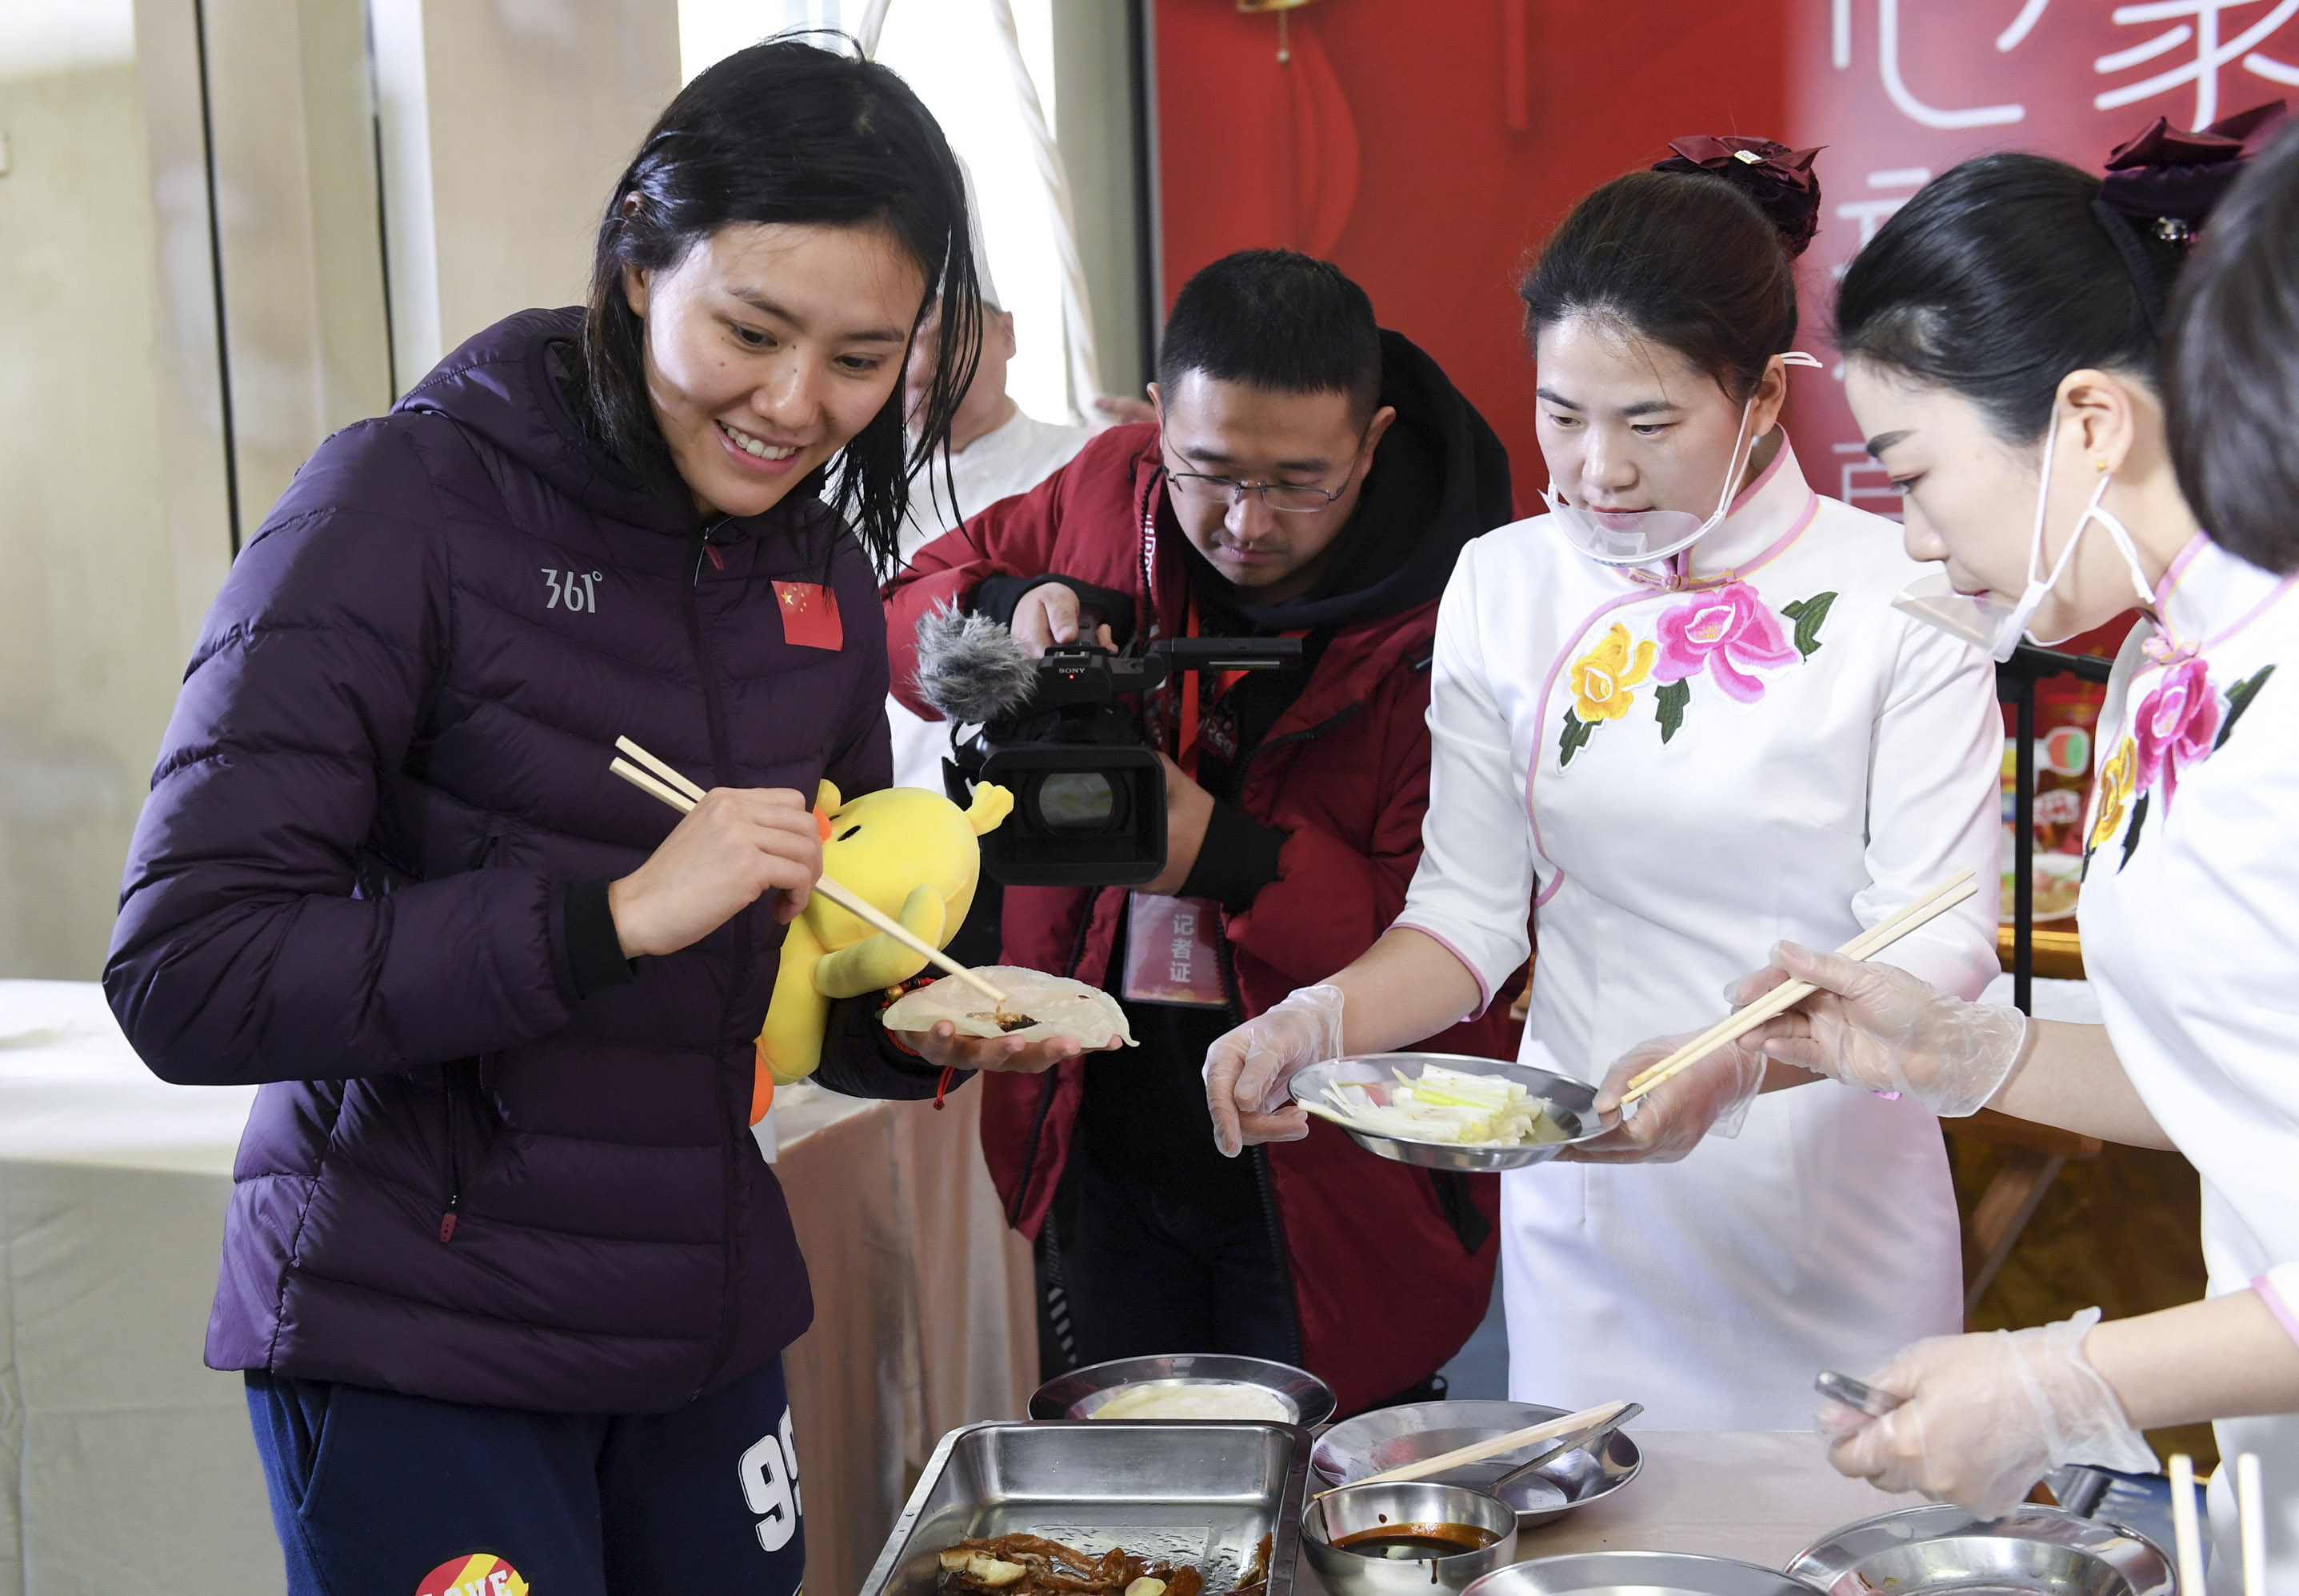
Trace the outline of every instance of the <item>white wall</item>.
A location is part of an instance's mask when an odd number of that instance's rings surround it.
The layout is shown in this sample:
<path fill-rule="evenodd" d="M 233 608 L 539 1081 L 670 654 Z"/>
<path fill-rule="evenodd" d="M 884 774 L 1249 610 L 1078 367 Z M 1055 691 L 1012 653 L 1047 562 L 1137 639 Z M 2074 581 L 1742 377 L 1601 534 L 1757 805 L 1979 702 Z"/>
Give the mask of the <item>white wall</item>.
<path fill-rule="evenodd" d="M 95 977 L 109 936 L 126 844 L 180 672 L 183 651 L 160 437 L 151 195 L 128 1 L 91 1 L 36 19 L 0 5 L 0 129 L 10 155 L 0 189 L 0 976 Z"/>
<path fill-rule="evenodd" d="M 612 185 L 680 84 L 677 0 L 371 0 L 382 126 L 397 379 L 403 392 L 460 343 L 504 316 L 527 308 L 578 303 L 584 296 L 596 226 Z"/>

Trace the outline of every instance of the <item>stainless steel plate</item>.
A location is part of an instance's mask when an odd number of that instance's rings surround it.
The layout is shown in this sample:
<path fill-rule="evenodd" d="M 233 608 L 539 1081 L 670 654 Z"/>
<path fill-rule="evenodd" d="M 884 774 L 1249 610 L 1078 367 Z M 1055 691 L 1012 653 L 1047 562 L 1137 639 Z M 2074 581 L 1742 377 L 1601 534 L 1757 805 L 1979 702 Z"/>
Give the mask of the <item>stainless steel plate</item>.
<path fill-rule="evenodd" d="M 1685 1553 L 1617 1551 L 1564 1555 L 1520 1563 L 1488 1575 L 1469 1586 L 1464 1596 L 1815 1596 L 1812 1587 L 1777 1571 L 1729 1559 Z"/>
<path fill-rule="evenodd" d="M 1602 1135 L 1606 1128 L 1592 1110 L 1597 1088 L 1567 1076 L 1512 1061 L 1430 1052 L 1399 1052 L 1348 1057 L 1308 1067 L 1293 1076 L 1288 1088 L 1295 1102 L 1323 1105 L 1325 1085 L 1389 1083 L 1398 1069 L 1415 1079 L 1429 1063 L 1468 1073 L 1505 1076 L 1523 1085 L 1568 1134 L 1562 1140 L 1509 1147 L 1479 1147 L 1401 1139 L 1337 1125 L 1357 1145 L 1382 1157 L 1419 1167 L 1467 1172 L 1490 1172 L 1530 1166 L 1553 1159 L 1567 1146 Z"/>
<path fill-rule="evenodd" d="M 1335 1426 L 1318 1440 L 1312 1456 L 1312 1467 L 1326 1483 L 1340 1484 L 1564 1416 L 1569 1409 L 1500 1401 L 1463 1400 L 1405 1405 L 1374 1410 Z M 1524 1531 L 1552 1521 L 1573 1509 L 1609 1495 L 1628 1484 L 1641 1469 L 1641 1452 L 1625 1432 L 1615 1431 L 1598 1454 L 1581 1449 L 1560 1454 L 1502 1493 Z M 1499 1477 L 1534 1456 L 1534 1449 L 1524 1449 L 1433 1476 L 1439 1482 L 1490 1492 Z"/>
<path fill-rule="evenodd" d="M 2175 1585 L 2170 1560 L 2150 1541 L 2120 1526 L 2040 1506 L 2023 1506 L 2002 1519 L 1983 1522 L 1954 1504 L 1930 1504 L 1871 1517 L 1837 1530 L 1789 1562 L 1789 1571 L 1834 1596 L 1869 1596 L 1880 1590 L 1902 1596 L 2022 1596 L 2034 1592 L 2060 1596 L 2170 1596 Z"/>
<path fill-rule="evenodd" d="M 1302 1369 L 1274 1361 L 1237 1355 L 1198 1353 L 1165 1355 L 1111 1360 L 1075 1370 L 1046 1383 L 1032 1396 L 1027 1411 L 1036 1420 L 1086 1419 L 1123 1390 L 1144 1384 L 1175 1385 L 1246 1383 L 1268 1391 L 1283 1404 L 1292 1423 L 1312 1427 L 1330 1418 L 1336 1406 L 1334 1393 L 1323 1382 Z"/>
<path fill-rule="evenodd" d="M 1050 1537 L 1096 1554 L 1117 1544 L 1145 1555 L 1195 1563 L 1208 1574 L 1210 1590 L 1223 1592 L 1248 1566 L 1263 1534 L 1273 1535 L 1269 1596 L 1291 1596 L 1308 1469 L 1309 1434 L 1298 1426 L 1262 1424 L 988 1421 L 959 1428 L 942 1437 L 862 1589 L 864 1596 L 934 1596 L 939 1551 L 961 1538 L 1022 1532 Z"/>

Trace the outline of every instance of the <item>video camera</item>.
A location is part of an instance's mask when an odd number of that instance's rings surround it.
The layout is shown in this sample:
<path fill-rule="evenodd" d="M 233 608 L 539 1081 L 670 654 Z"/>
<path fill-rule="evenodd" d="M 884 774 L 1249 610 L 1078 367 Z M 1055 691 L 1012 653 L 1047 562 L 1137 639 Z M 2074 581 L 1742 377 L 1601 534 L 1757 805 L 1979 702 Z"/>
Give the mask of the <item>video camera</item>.
<path fill-rule="evenodd" d="M 1166 861 L 1165 776 L 1158 758 L 1143 742 L 1139 697 L 1185 671 L 1216 672 L 1299 669 L 1303 653 L 1299 638 L 1174 638 L 1115 653 L 1088 643 L 1054 647 L 1039 659 L 1028 656 L 1003 627 L 980 617 L 944 615 L 920 623 L 920 692 L 951 721 L 981 728 L 969 737 L 955 729 L 944 777 L 953 801 L 965 804 L 972 784 L 988 780 L 1009 789 L 1016 802 L 1009 819 L 981 839 L 984 869 L 1008 885 L 1139 885 L 1158 877 Z"/>

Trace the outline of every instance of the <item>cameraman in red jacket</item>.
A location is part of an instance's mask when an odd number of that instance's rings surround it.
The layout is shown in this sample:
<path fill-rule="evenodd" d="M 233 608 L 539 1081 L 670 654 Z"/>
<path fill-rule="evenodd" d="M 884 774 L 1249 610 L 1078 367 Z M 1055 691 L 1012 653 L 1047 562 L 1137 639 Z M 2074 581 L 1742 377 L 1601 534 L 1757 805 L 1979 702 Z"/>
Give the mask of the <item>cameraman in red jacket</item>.
<path fill-rule="evenodd" d="M 1321 981 L 1369 947 L 1399 910 L 1417 861 L 1428 789 L 1428 667 L 1439 599 L 1463 544 L 1513 515 L 1506 455 L 1489 427 L 1426 353 L 1376 323 L 1366 295 L 1333 266 L 1291 252 L 1257 250 L 1214 262 L 1183 287 L 1165 333 L 1153 397 L 1158 423 L 1112 428 L 1031 493 L 997 503 L 919 552 L 886 593 L 894 691 L 918 710 L 914 632 L 920 619 L 949 604 L 1005 621 L 1033 652 L 1083 637 L 1299 636 L 1305 668 L 1167 683 L 1143 705 L 1144 736 L 1166 767 L 1170 857 L 1144 889 L 1008 887 L 1002 920 L 1005 962 L 1070 974 L 1120 998 L 1141 1048 L 1068 1060 L 1044 1076 L 984 1076 L 983 1142 L 1012 1223 L 1037 1239 L 1048 1284 L 1067 1305 L 1050 1318 L 1050 1364 L 1190 1351 L 1245 1353 L 1305 1366 L 1336 1389 L 1342 1412 L 1438 1393 L 1434 1376 L 1487 1311 L 1494 1265 L 1495 1183 L 1384 1162 L 1319 1122 L 1306 1141 L 1256 1146 L 1232 1160 L 1216 1150 L 1199 1073 L 1210 1043 L 1296 987 Z M 1430 1043 L 1440 1050 L 1513 1058 L 1516 1030 L 1498 1006 Z"/>

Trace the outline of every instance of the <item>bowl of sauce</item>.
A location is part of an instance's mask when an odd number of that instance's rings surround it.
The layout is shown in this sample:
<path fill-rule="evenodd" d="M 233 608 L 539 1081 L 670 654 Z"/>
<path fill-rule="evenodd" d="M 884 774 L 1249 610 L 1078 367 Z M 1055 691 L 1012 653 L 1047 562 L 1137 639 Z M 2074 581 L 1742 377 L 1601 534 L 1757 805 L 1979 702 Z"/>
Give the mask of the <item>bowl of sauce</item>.
<path fill-rule="evenodd" d="M 1516 1559 L 1517 1522 L 1515 1509 L 1489 1493 L 1427 1481 L 1343 1486 L 1312 1503 L 1303 1520 L 1302 1549 L 1332 1596 L 1453 1596 L 1476 1579 Z"/>

